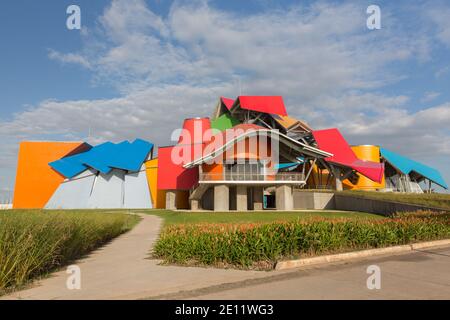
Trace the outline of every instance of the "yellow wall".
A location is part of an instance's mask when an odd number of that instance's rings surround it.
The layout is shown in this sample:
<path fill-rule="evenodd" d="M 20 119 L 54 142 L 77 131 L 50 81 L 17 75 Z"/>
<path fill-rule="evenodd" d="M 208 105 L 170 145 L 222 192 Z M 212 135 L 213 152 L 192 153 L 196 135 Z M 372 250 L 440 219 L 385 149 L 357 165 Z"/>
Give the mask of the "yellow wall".
<path fill-rule="evenodd" d="M 371 161 L 380 163 L 380 151 L 378 146 L 368 145 L 362 145 L 358 146 L 352 146 L 352 149 L 358 158 L 362 160 Z M 381 189 L 385 188 L 385 184 L 384 175 L 381 184 L 373 181 L 358 173 L 359 178 L 357 184 L 353 185 L 350 181 L 346 180 L 343 182 L 345 188 L 357 190 L 372 190 Z"/>
<path fill-rule="evenodd" d="M 150 190 L 153 206 L 153 208 L 161 209 L 165 209 L 165 190 L 158 190 L 157 187 L 158 164 L 158 158 L 145 162 L 146 167 L 146 171 L 148 183 Z"/>
<path fill-rule="evenodd" d="M 326 186 L 327 180 L 329 176 L 329 173 L 327 169 L 320 170 L 317 165 L 314 165 L 311 172 L 309 179 L 308 177 L 307 185 L 310 187 L 314 187 L 319 186 L 323 187 Z M 331 188 L 335 188 L 335 179 L 332 177 L 328 182 L 328 186 Z M 307 173 L 309 169 L 309 165 L 308 165 L 305 171 Z"/>

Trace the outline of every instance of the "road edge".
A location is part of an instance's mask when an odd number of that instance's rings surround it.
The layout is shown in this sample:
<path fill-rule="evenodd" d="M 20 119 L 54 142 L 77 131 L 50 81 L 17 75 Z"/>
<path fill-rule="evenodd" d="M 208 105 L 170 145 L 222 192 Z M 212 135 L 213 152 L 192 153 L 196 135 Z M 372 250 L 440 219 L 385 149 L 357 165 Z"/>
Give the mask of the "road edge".
<path fill-rule="evenodd" d="M 347 261 L 358 259 L 371 257 L 406 252 L 421 249 L 445 246 L 450 245 L 450 239 L 443 239 L 445 240 L 440 240 L 416 243 L 383 248 L 363 250 L 330 255 L 327 255 L 309 258 L 290 260 L 279 261 L 276 263 L 275 270 L 285 270 L 299 268 L 307 266 Z"/>

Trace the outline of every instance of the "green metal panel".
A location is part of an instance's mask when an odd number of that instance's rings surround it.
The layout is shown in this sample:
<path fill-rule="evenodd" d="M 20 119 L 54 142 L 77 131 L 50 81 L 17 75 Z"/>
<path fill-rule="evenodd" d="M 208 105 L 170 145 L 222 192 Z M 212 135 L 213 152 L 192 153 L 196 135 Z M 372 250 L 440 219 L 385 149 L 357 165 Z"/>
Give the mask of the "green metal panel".
<path fill-rule="evenodd" d="M 224 131 L 231 128 L 240 123 L 237 119 L 233 118 L 230 114 L 226 113 L 211 122 L 211 127 L 214 129 L 221 130 L 219 131 Z"/>

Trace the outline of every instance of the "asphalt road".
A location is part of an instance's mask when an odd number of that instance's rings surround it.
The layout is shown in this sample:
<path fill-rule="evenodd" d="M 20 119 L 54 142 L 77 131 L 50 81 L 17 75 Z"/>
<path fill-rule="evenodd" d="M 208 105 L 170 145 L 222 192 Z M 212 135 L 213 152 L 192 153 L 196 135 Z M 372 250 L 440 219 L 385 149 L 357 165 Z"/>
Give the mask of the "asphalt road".
<path fill-rule="evenodd" d="M 374 258 L 343 264 L 338 264 L 299 270 L 293 272 L 278 274 L 261 279 L 252 279 L 227 285 L 218 286 L 185 292 L 160 298 L 183 299 L 319 299 L 450 299 L 450 247 L 445 248 L 416 251 L 411 253 L 379 258 Z M 369 290 L 366 285 L 369 275 L 366 268 L 371 265 L 379 266 L 381 274 L 381 288 Z"/>

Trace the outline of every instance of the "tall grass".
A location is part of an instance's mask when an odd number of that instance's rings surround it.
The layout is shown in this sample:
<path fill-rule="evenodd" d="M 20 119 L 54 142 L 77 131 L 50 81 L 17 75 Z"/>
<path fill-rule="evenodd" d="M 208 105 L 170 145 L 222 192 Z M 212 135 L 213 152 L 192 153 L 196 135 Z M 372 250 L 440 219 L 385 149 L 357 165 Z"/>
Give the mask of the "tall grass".
<path fill-rule="evenodd" d="M 167 227 L 163 232 L 154 249 L 154 257 L 165 259 L 165 262 L 183 264 L 230 265 L 247 268 L 257 266 L 272 267 L 277 260 L 290 257 L 315 255 L 361 249 L 374 248 L 405 244 L 413 242 L 446 238 L 450 238 L 450 228 L 449 215 L 438 215 L 430 213 L 403 215 L 392 219 L 362 220 L 339 219 L 333 220 L 319 218 L 286 222 L 278 222 L 266 224 L 216 224 L 176 225 Z"/>
<path fill-rule="evenodd" d="M 4 293 L 6 289 L 22 286 L 31 279 L 48 272 L 85 254 L 111 239 L 132 228 L 139 221 L 138 217 L 121 213 L 73 212 L 56 211 L 56 212 L 29 210 L 31 211 L 16 211 L 0 212 L 0 294 Z"/>

